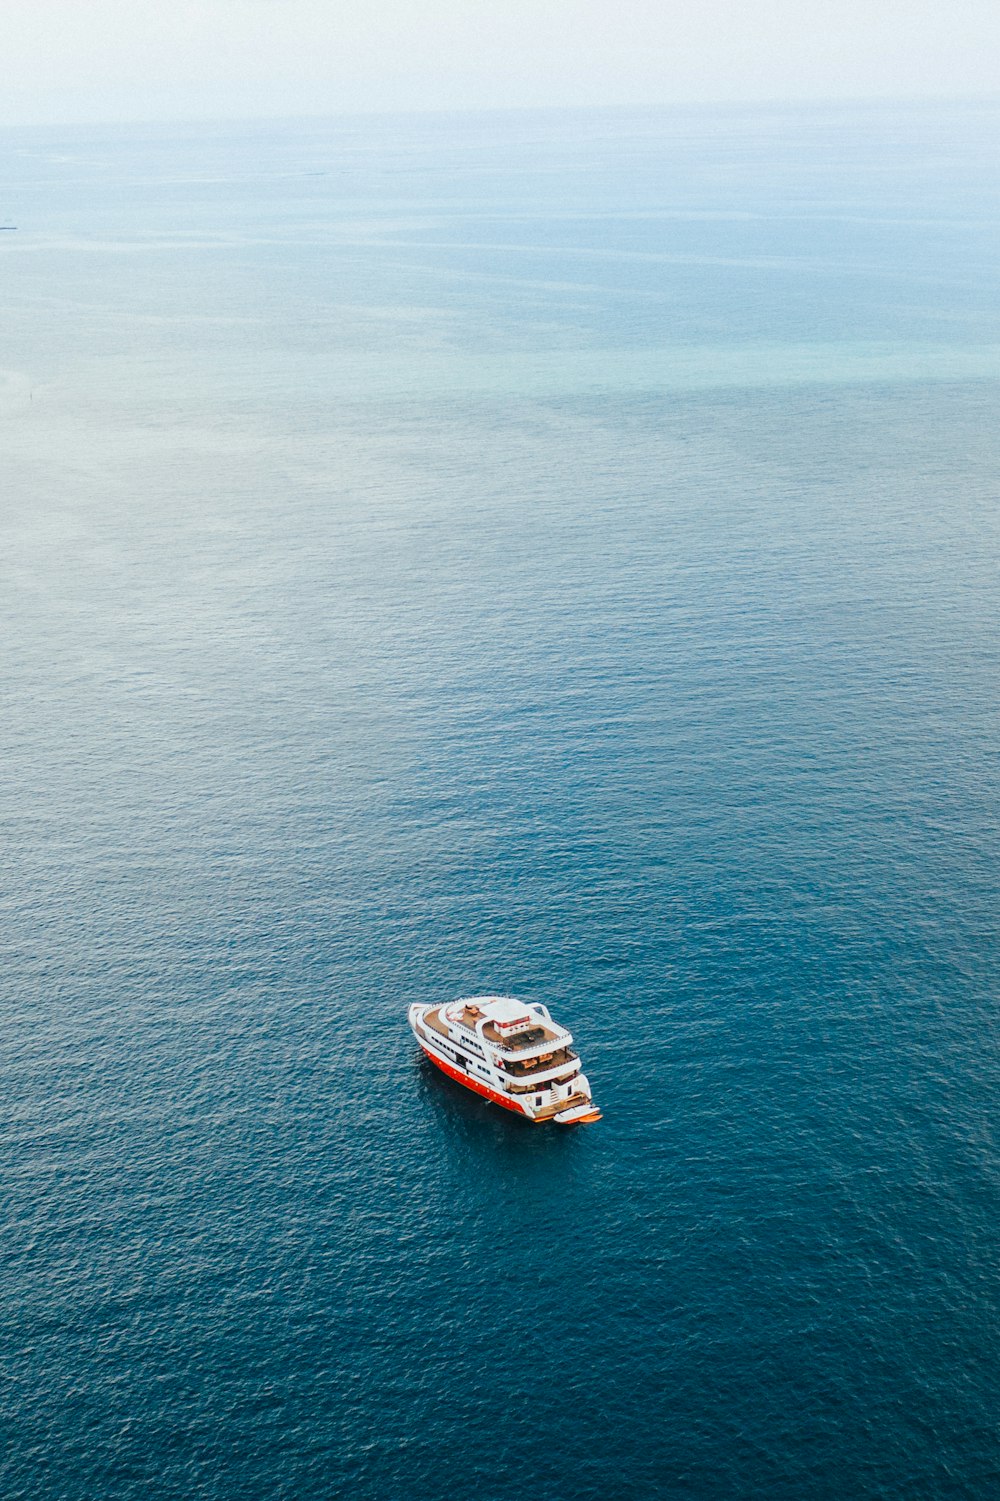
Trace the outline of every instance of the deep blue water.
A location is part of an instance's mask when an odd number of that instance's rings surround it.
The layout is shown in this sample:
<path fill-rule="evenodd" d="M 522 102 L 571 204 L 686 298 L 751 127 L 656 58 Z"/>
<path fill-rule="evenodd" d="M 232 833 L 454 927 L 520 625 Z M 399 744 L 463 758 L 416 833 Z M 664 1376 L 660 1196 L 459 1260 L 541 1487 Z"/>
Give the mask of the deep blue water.
<path fill-rule="evenodd" d="M 1000 110 L 984 107 L 495 117 L 7 133 L 2 144 L 0 267 L 0 815 L 1 1044 L 0 1491 L 6 1501 L 238 1501 L 694 1498 L 992 1498 L 1000 1491 L 998 1040 Z M 521 1125 L 429 1073 L 404 1024 L 407 1003 L 490 988 L 544 1000 L 575 1032 L 605 1120 L 572 1133 Z"/>

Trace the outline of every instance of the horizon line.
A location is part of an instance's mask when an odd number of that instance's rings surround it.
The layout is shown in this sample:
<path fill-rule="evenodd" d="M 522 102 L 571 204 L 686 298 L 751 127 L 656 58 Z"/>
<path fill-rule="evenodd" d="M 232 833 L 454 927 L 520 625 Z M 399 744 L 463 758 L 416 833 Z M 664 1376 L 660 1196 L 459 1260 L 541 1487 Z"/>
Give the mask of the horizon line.
<path fill-rule="evenodd" d="M 119 127 L 261 125 L 327 120 L 380 120 L 445 117 L 480 118 L 534 115 L 630 115 L 709 111 L 725 113 L 767 109 L 806 111 L 852 108 L 917 107 L 1000 107 L 1000 93 L 960 94 L 944 93 L 832 95 L 809 98 L 781 95 L 763 97 L 692 99 L 606 103 L 514 103 L 498 105 L 432 105 L 392 106 L 380 109 L 331 108 L 249 113 L 202 114 L 197 112 L 172 114 L 57 117 L 49 119 L 0 120 L 0 131 Z"/>

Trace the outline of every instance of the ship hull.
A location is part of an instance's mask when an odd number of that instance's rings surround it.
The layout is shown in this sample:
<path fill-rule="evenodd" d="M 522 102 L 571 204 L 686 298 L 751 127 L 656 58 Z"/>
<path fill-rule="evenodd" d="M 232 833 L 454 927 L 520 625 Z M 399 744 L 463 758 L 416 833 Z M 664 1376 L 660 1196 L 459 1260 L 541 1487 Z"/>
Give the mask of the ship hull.
<path fill-rule="evenodd" d="M 526 1119 L 533 1119 L 520 1104 L 491 1089 L 480 1081 L 471 1078 L 435 1054 L 422 1040 L 418 1039 L 419 1044 L 426 1057 L 447 1077 L 483 1098 Z"/>
<path fill-rule="evenodd" d="M 558 1110 L 552 1096 L 555 1088 L 545 1080 L 521 1098 L 505 1090 L 504 1063 L 494 1064 L 495 1054 L 484 1047 L 482 1037 L 473 1038 L 467 1025 L 462 1031 L 450 1024 L 462 1019 L 444 1015 L 443 1009 L 413 1003 L 409 1009 L 409 1021 L 415 1040 L 431 1063 L 448 1078 L 486 1101 L 536 1124 L 554 1121 L 563 1126 L 599 1119 L 600 1114 L 590 1097 L 586 1079 L 580 1076 L 581 1089 L 572 1095 L 565 1090 L 565 1109 Z M 544 1007 L 536 1007 L 536 1019 L 548 1024 L 551 1034 L 555 1026 Z M 494 1006 L 516 1004 L 505 998 L 481 998 Z M 571 1042 L 571 1036 L 563 1029 L 557 1036 Z M 471 1014 L 480 1019 L 483 1012 L 475 1005 Z M 469 1056 L 476 1060 L 474 1065 L 468 1062 Z M 546 1096 L 535 1099 L 543 1090 Z"/>

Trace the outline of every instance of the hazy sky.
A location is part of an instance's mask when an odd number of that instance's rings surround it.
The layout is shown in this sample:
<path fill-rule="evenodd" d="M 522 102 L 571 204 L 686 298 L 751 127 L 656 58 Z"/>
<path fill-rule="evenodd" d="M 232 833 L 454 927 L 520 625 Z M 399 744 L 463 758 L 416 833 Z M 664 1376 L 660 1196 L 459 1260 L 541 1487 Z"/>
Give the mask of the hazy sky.
<path fill-rule="evenodd" d="M 1000 94 L 1000 0 L 616 0 L 210 0 L 0 0 L 0 119 L 22 121 L 470 107 L 930 95 Z"/>

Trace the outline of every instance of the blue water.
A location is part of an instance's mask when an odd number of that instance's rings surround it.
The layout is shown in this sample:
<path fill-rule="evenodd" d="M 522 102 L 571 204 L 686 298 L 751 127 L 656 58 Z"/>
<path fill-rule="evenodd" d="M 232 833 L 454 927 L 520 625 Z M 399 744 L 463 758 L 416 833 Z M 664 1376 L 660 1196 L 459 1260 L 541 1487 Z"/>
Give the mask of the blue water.
<path fill-rule="evenodd" d="M 0 1492 L 6 1500 L 483 1501 L 498 1498 L 993 1498 L 1000 1488 L 998 1040 L 1000 109 L 972 107 L 489 117 L 6 133 L 0 182 L 0 260 L 0 814 L 4 1023 L 0 1041 Z M 407 1003 L 499 988 L 546 1002 L 575 1033 L 605 1119 L 573 1133 L 523 1126 L 428 1072 L 404 1024 Z"/>

